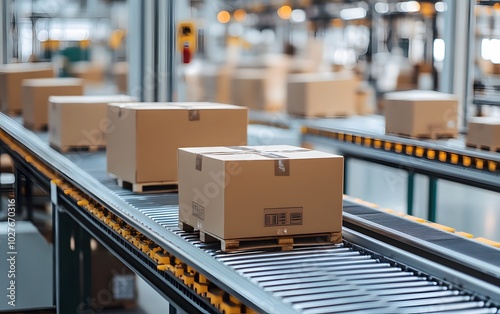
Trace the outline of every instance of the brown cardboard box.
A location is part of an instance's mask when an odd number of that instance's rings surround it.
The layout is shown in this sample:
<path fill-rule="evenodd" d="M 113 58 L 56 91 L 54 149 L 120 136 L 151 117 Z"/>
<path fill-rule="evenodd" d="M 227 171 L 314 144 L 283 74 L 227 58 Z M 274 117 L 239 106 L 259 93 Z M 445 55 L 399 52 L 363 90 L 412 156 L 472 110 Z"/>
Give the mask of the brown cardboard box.
<path fill-rule="evenodd" d="M 376 106 L 375 103 L 376 102 L 374 89 L 370 86 L 368 82 L 364 81 L 360 83 L 356 92 L 356 99 L 355 108 L 356 114 L 360 115 L 364 115 L 373 114 Z"/>
<path fill-rule="evenodd" d="M 315 73 L 313 74 L 293 74 L 288 76 L 287 99 L 287 112 L 291 114 L 305 116 L 324 116 L 351 115 L 355 113 L 356 92 L 358 83 L 354 76 L 350 74 L 324 73 Z"/>
<path fill-rule="evenodd" d="M 492 151 L 500 151 L 500 118 L 492 117 L 474 117 L 469 119 L 468 127 L 468 131 L 466 143 L 467 146 L 482 148 L 485 148 Z"/>
<path fill-rule="evenodd" d="M 78 78 L 84 79 L 87 84 L 98 84 L 103 82 L 104 78 L 105 70 L 104 66 L 98 63 L 89 62 L 83 61 L 72 63 L 71 68 L 71 75 Z"/>
<path fill-rule="evenodd" d="M 232 78 L 231 94 L 232 102 L 237 105 L 259 110 L 275 111 L 283 109 L 285 96 L 286 68 L 268 68 L 264 69 L 239 69 L 234 72 Z"/>
<path fill-rule="evenodd" d="M 108 117 L 113 129 L 107 136 L 107 171 L 125 181 L 132 183 L 146 183 L 177 182 L 177 151 L 178 147 L 229 145 L 245 145 L 247 140 L 247 109 L 243 107 L 210 103 L 132 103 L 130 104 L 111 104 L 108 108 Z"/>
<path fill-rule="evenodd" d="M 22 108 L 22 101 L 21 97 L 22 93 L 22 82 L 24 79 L 39 78 L 47 78 L 54 77 L 54 72 L 51 63 L 14 63 L 10 64 L 0 65 L 0 108 L 2 112 L 15 113 L 20 113 Z"/>
<path fill-rule="evenodd" d="M 23 94 L 22 98 L 23 102 L 23 121 L 25 126 L 37 130 L 47 126 L 48 122 L 48 100 L 50 96 L 60 96 L 83 95 L 83 80 L 72 78 L 43 78 L 41 79 L 28 79 L 23 81 Z"/>
<path fill-rule="evenodd" d="M 216 94 L 215 101 L 219 103 L 231 103 L 232 101 L 231 93 L 232 85 L 231 86 L 232 81 L 231 79 L 234 72 L 233 68 L 229 66 L 226 66 L 219 69 L 216 75 L 216 80 L 217 84 L 216 89 Z"/>
<path fill-rule="evenodd" d="M 265 106 L 265 84 L 266 74 L 264 70 L 256 69 L 238 69 L 233 74 L 232 78 L 231 95 L 232 103 L 239 106 L 244 106 L 253 109 L 263 109 Z"/>
<path fill-rule="evenodd" d="M 63 151 L 76 147 L 87 147 L 91 148 L 106 146 L 105 134 L 111 131 L 113 127 L 108 119 L 106 114 L 108 103 L 127 102 L 135 101 L 135 98 L 122 95 L 108 95 L 106 96 L 51 96 L 49 99 L 49 111 L 48 115 L 49 123 L 49 141 L 51 145 Z"/>
<path fill-rule="evenodd" d="M 239 239 L 255 237 L 324 233 L 341 233 L 342 218 L 343 157 L 326 153 L 292 146 L 280 145 L 276 146 L 216 147 L 179 148 L 179 220 L 219 239 Z"/>
<path fill-rule="evenodd" d="M 122 93 L 126 93 L 128 89 L 128 63 L 126 62 L 116 62 L 113 67 L 113 72 L 116 84 L 117 84 L 118 90 L 118 91 Z"/>
<path fill-rule="evenodd" d="M 456 137 L 457 133 L 457 110 L 458 104 L 457 99 L 454 95 L 432 91 L 416 90 L 411 91 L 407 91 L 388 93 L 383 97 L 386 125 L 386 133 L 391 133 L 415 137 Z"/>
<path fill-rule="evenodd" d="M 232 72 L 235 70 L 229 66 L 218 66 L 210 64 L 204 64 L 201 72 L 200 73 L 200 77 L 202 93 L 201 98 L 204 101 L 210 102 L 225 103 L 231 103 L 230 88 Z"/>

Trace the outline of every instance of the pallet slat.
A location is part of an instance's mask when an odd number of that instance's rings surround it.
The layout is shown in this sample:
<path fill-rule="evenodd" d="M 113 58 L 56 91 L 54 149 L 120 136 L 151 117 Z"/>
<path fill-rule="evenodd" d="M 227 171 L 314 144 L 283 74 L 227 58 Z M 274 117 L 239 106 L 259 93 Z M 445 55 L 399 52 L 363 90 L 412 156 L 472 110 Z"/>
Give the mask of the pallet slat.
<path fill-rule="evenodd" d="M 434 133 L 422 134 L 416 134 L 412 135 L 399 133 L 388 132 L 387 134 L 401 137 L 406 138 L 427 139 L 438 140 L 436 139 L 454 138 L 456 137 L 456 133 L 452 133 L 442 132 L 444 133 L 438 132 Z"/>
<path fill-rule="evenodd" d="M 75 152 L 94 152 L 101 151 L 106 149 L 106 146 L 99 145 L 93 146 L 65 146 L 61 147 L 51 144 L 50 146 L 54 149 L 62 153 Z"/>
<path fill-rule="evenodd" d="M 136 183 L 130 182 L 117 178 L 117 184 L 123 189 L 131 190 L 136 193 L 145 193 L 174 192 L 178 191 L 178 186 L 177 182 L 158 182 Z"/>
<path fill-rule="evenodd" d="M 480 150 L 495 152 L 500 152 L 500 147 L 491 146 L 485 145 L 479 145 L 470 143 L 466 143 L 466 146 L 470 148 L 474 148 Z"/>
<path fill-rule="evenodd" d="M 226 252 L 230 252 L 246 250 L 265 249 L 279 248 L 283 251 L 289 251 L 296 247 L 308 245 L 325 245 L 335 243 L 340 243 L 342 240 L 341 232 L 325 233 L 303 234 L 296 235 L 274 236 L 258 237 L 235 239 L 222 239 L 220 238 L 200 230 L 200 241 L 206 243 L 211 243 L 220 242 L 221 251 Z M 195 228 L 183 222 L 179 222 L 179 229 L 186 231 L 194 230 Z"/>

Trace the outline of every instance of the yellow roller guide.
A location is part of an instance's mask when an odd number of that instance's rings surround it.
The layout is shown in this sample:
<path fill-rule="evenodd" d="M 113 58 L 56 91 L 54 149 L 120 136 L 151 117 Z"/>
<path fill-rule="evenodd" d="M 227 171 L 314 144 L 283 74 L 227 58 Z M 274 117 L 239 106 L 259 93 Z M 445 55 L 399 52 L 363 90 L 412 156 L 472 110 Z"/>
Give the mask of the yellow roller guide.
<path fill-rule="evenodd" d="M 462 232 L 455 232 L 456 235 L 462 236 L 468 238 L 473 238 L 473 235 L 469 233 L 464 232 L 460 231 Z"/>
<path fill-rule="evenodd" d="M 487 239 L 482 237 L 477 237 L 479 238 L 475 238 L 475 240 L 484 244 L 485 244 L 496 247 L 496 248 L 500 248 L 500 242 L 495 241 Z"/>
<path fill-rule="evenodd" d="M 429 222 L 428 225 L 435 228 L 439 229 L 443 231 L 450 232 L 455 232 L 455 229 L 441 224 Z"/>

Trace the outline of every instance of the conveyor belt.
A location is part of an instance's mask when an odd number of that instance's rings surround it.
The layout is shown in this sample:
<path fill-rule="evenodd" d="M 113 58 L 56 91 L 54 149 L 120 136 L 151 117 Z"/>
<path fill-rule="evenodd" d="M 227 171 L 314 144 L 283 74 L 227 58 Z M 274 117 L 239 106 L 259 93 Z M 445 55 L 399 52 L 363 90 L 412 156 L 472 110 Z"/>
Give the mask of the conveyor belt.
<path fill-rule="evenodd" d="M 243 252 L 227 254 L 220 252 L 215 244 L 200 243 L 198 234 L 180 231 L 177 227 L 177 196 L 172 194 L 138 195 L 119 188 L 113 179 L 108 178 L 105 169 L 105 156 L 104 152 L 67 154 L 86 174 L 70 167 L 71 163 L 55 157 L 48 147 L 32 143 L 35 154 L 43 158 L 51 165 L 95 200 L 104 204 L 119 217 L 191 266 L 201 271 L 221 288 L 236 296 L 246 304 L 259 311 L 271 313 L 289 313 L 293 311 L 308 313 L 426 313 L 439 312 L 468 313 L 496 313 L 500 310 L 499 306 L 488 299 L 500 300 L 499 292 L 494 289 L 491 282 L 480 282 L 486 288 L 475 290 L 473 284 L 464 289 L 419 270 L 397 260 L 409 261 L 416 258 L 400 249 L 387 245 L 349 228 L 344 229 L 345 242 L 339 245 L 305 246 L 290 252 L 264 251 Z M 433 262 L 427 261 L 427 270 L 433 269 Z M 361 207 L 348 203 L 346 208 L 352 209 Z M 114 237 L 119 237 L 114 230 L 109 230 Z M 157 271 L 151 259 L 152 270 Z M 498 265 L 489 265 L 498 271 Z M 11 132 L 15 136 L 24 132 Z M 454 277 L 459 275 L 447 270 Z M 383 249 L 384 255 L 376 252 Z M 171 235 L 176 233 L 180 238 Z"/>
<path fill-rule="evenodd" d="M 177 227 L 178 219 L 176 202 L 177 194 L 138 195 L 117 187 L 116 180 L 107 177 L 104 166 L 104 153 L 95 153 L 81 159 L 80 166 L 138 210 L 163 227 L 181 236 L 187 241 L 204 250 L 239 273 L 255 282 L 266 291 L 271 292 L 305 313 L 332 313 L 356 311 L 367 313 L 422 313 L 443 312 L 452 309 L 476 313 L 495 313 L 498 309 L 488 307 L 486 303 L 449 286 L 448 284 L 388 259 L 371 253 L 346 241 L 342 245 L 314 246 L 297 249 L 292 252 L 278 252 L 266 251 L 224 254 L 219 251 L 217 244 L 206 244 L 199 241 L 199 234 L 180 231 Z M 477 253 L 488 263 L 495 263 L 500 267 L 500 252 L 492 248 L 484 248 Z M 347 212 L 368 215 L 374 215 L 377 211 L 352 204 Z M 452 236 L 437 230 L 431 229 L 421 236 L 438 237 L 451 240 Z M 419 227 L 409 221 L 400 221 L 394 216 L 398 226 L 414 231 Z M 468 240 L 455 237 L 455 243 Z M 389 217 L 380 212 L 379 220 Z"/>
<path fill-rule="evenodd" d="M 318 120 L 304 122 L 302 129 L 304 141 L 336 147 L 344 155 L 354 157 L 431 176 L 498 192 L 500 192 L 500 155 L 493 152 L 481 151 L 464 147 L 463 141 L 459 139 L 445 140 L 418 140 L 388 135 L 384 135 L 382 128 L 367 131 L 360 121 L 375 122 L 370 117 L 357 117 L 359 128 L 352 127 L 342 127 L 348 123 L 338 119 L 332 120 Z"/>

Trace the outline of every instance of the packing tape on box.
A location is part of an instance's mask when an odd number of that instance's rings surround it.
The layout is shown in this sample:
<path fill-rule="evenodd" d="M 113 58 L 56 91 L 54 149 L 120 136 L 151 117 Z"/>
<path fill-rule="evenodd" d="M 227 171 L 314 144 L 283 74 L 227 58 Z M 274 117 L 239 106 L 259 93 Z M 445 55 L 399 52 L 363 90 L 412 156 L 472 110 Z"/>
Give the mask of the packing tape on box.
<path fill-rule="evenodd" d="M 188 109 L 188 120 L 191 121 L 199 121 L 200 119 L 200 110 L 196 109 Z"/>
<path fill-rule="evenodd" d="M 195 169 L 202 172 L 202 161 L 203 155 L 229 155 L 250 154 L 254 154 L 271 159 L 275 159 L 274 168 L 275 176 L 290 176 L 290 166 L 289 157 L 277 154 L 275 152 L 295 152 L 308 151 L 308 149 L 302 148 L 295 149 L 291 150 L 269 151 L 263 151 L 254 149 L 249 147 L 239 146 L 227 146 L 225 147 L 231 149 L 235 151 L 229 152 L 223 152 L 219 151 L 211 152 L 207 152 L 196 155 L 195 164 Z"/>

